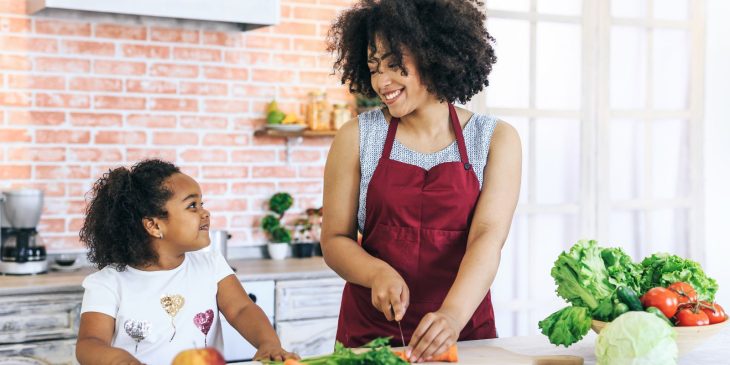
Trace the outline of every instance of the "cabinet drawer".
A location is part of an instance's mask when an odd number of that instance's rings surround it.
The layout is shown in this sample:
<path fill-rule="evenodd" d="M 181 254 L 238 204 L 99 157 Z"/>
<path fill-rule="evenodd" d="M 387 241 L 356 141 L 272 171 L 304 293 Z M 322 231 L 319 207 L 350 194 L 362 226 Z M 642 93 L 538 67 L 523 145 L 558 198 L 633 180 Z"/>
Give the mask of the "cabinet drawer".
<path fill-rule="evenodd" d="M 333 278 L 329 279 L 303 280 L 292 280 L 278 281 L 276 285 L 276 307 L 275 320 L 277 321 L 319 318 L 336 316 L 339 312 L 342 293 L 345 283 L 341 278 Z"/>
<path fill-rule="evenodd" d="M 79 315 L 83 293 L 72 293 L 70 294 L 52 294 L 17 296 L 0 297 L 0 344 L 14 343 L 50 339 L 75 338 L 78 332 Z"/>
<path fill-rule="evenodd" d="M 336 318 L 328 318 L 309 320 L 277 322 L 277 334 L 279 335 L 282 345 L 287 351 L 293 351 L 303 357 L 333 353 L 335 341 L 338 320 Z"/>
<path fill-rule="evenodd" d="M 50 365 L 77 365 L 75 354 L 76 339 L 70 339 L 68 340 L 44 341 L 27 344 L 22 344 L 4 345 L 0 346 L 0 359 L 7 356 L 18 356 L 29 357 L 45 361 Z"/>

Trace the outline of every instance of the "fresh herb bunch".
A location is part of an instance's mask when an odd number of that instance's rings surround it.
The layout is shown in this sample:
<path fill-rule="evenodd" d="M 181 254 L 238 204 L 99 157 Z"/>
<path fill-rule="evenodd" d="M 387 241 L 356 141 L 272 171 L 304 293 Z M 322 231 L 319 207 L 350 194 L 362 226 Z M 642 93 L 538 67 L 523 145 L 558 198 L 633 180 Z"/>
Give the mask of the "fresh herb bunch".
<path fill-rule="evenodd" d="M 292 239 L 291 231 L 282 225 L 282 220 L 285 213 L 293 204 L 293 198 L 290 194 L 283 192 L 272 195 L 269 201 L 269 208 L 272 213 L 268 214 L 262 219 L 261 224 L 262 229 L 267 233 L 271 241 L 277 243 L 290 243 Z"/>
<path fill-rule="evenodd" d="M 290 361 L 290 363 L 305 365 L 403 365 L 409 363 L 396 355 L 391 349 L 389 345 L 390 341 L 390 337 L 385 338 L 378 338 L 361 347 L 369 350 L 360 353 L 356 353 L 339 342 L 336 342 L 333 354 L 301 359 L 295 362 Z M 264 361 L 265 364 L 274 365 L 284 365 L 285 361 Z"/>

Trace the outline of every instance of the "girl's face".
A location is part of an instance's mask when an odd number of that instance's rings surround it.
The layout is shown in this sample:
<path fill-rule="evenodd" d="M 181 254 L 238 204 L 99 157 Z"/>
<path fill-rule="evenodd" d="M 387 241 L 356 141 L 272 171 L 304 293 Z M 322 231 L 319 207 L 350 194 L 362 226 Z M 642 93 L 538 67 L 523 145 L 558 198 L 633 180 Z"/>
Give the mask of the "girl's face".
<path fill-rule="evenodd" d="M 173 192 L 173 196 L 166 202 L 165 207 L 169 217 L 159 220 L 160 229 L 163 235 L 163 242 L 171 244 L 181 252 L 195 251 L 210 245 L 209 229 L 210 217 L 209 211 L 203 208 L 202 194 L 199 184 L 191 177 L 181 173 L 177 173 L 169 177 L 165 182 L 167 189 Z"/>
<path fill-rule="evenodd" d="M 371 75 L 371 85 L 388 109 L 391 116 L 400 118 L 410 113 L 435 97 L 427 91 L 426 87 L 421 81 L 416 65 L 408 49 L 403 49 L 403 65 L 407 71 L 407 76 L 402 75 L 401 70 L 392 62 L 390 48 L 378 37 L 376 37 L 376 44 L 377 52 L 368 54 L 368 65 Z"/>

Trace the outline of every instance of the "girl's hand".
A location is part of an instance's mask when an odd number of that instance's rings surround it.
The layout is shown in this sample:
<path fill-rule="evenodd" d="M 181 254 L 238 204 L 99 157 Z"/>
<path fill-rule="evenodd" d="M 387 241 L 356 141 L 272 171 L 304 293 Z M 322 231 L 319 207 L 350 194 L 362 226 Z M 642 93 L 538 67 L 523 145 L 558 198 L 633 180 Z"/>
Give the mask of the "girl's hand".
<path fill-rule="evenodd" d="M 427 314 L 422 318 L 411 339 L 410 346 L 412 349 L 408 355 L 412 362 L 416 362 L 429 361 L 432 356 L 446 352 L 450 346 L 454 345 L 458 339 L 461 329 L 454 318 L 440 311 L 436 311 Z"/>
<path fill-rule="evenodd" d="M 382 270 L 374 276 L 371 282 L 371 300 L 374 307 L 383 313 L 388 321 L 400 321 L 403 317 L 407 309 L 409 302 L 409 290 L 405 281 L 395 269 L 389 267 L 387 270 Z"/>
<path fill-rule="evenodd" d="M 273 344 L 262 344 L 258 349 L 254 356 L 254 360 L 264 360 L 283 361 L 290 358 L 299 360 L 300 358 L 297 354 L 289 352 L 285 350 L 278 344 L 271 343 Z"/>

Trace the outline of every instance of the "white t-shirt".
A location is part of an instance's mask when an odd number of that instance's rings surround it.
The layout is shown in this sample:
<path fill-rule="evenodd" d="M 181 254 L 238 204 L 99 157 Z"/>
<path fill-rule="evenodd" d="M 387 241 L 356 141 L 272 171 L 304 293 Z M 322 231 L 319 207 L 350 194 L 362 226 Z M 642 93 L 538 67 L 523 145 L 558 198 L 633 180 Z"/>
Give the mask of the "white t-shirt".
<path fill-rule="evenodd" d="M 117 319 L 111 345 L 129 352 L 142 362 L 149 365 L 169 365 L 180 351 L 196 348 L 215 347 L 223 354 L 223 344 L 219 312 L 216 299 L 218 281 L 234 273 L 221 254 L 215 251 L 201 252 L 187 252 L 182 264 L 175 269 L 162 271 L 142 271 L 129 267 L 123 272 L 107 267 L 86 277 L 82 284 L 85 289 L 81 312 L 99 312 Z"/>

